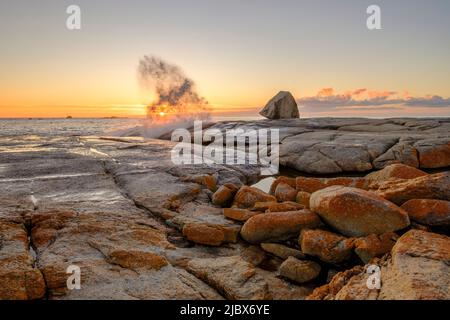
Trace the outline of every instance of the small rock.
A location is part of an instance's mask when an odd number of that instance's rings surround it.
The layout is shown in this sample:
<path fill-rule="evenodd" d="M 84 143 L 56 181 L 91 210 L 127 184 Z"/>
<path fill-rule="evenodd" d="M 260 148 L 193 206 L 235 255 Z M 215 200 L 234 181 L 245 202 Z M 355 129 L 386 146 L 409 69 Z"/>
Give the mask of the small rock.
<path fill-rule="evenodd" d="M 216 246 L 220 246 L 225 240 L 225 235 L 223 231 L 216 228 L 199 223 L 189 223 L 185 224 L 182 230 L 183 235 L 189 240 L 196 243 L 205 245 Z"/>
<path fill-rule="evenodd" d="M 271 206 L 279 204 L 275 201 L 270 201 L 268 202 L 256 202 L 251 210 L 253 211 L 257 211 L 264 212 L 268 210 Z"/>
<path fill-rule="evenodd" d="M 380 235 L 370 235 L 366 237 L 356 239 L 354 243 L 355 245 L 355 251 L 356 253 L 364 263 L 368 263 L 372 259 L 375 257 L 380 257 L 389 252 L 395 244 L 398 238 L 398 235 L 392 232 L 391 232 Z"/>
<path fill-rule="evenodd" d="M 241 230 L 241 236 L 247 241 L 251 243 L 259 243 L 263 242 L 285 240 L 297 236 L 302 228 L 314 228 L 320 226 L 321 222 L 318 216 L 314 213 L 308 210 L 299 210 L 301 211 L 280 212 L 268 213 L 257 215 L 246 221 Z"/>
<path fill-rule="evenodd" d="M 239 189 L 234 199 L 233 206 L 240 208 L 253 208 L 256 202 L 263 202 L 276 201 L 275 197 L 264 192 L 256 188 L 250 187 L 248 186 L 244 186 Z"/>
<path fill-rule="evenodd" d="M 302 205 L 306 208 L 309 209 L 309 203 L 311 194 L 307 192 L 303 191 L 298 191 L 296 198 L 296 202 Z"/>
<path fill-rule="evenodd" d="M 311 210 L 319 214 L 324 221 L 344 235 L 353 236 L 364 236 L 372 234 L 379 234 L 399 230 L 406 227 L 410 224 L 408 216 L 406 212 L 392 203 L 371 192 L 356 188 L 336 186 L 331 186 L 311 194 L 310 203 Z"/>
<path fill-rule="evenodd" d="M 286 259 L 292 256 L 293 257 L 302 259 L 306 256 L 300 251 L 296 249 L 292 248 L 289 247 L 282 244 L 274 243 L 261 243 L 261 248 L 267 252 L 268 252 L 280 258 L 285 259 Z"/>
<path fill-rule="evenodd" d="M 297 190 L 289 185 L 283 182 L 282 182 L 277 185 L 277 186 L 275 190 L 275 196 L 279 202 L 290 201 L 295 201 L 297 194 Z"/>
<path fill-rule="evenodd" d="M 283 176 L 280 176 L 274 180 L 270 188 L 270 192 L 268 192 L 272 195 L 274 195 L 276 188 L 280 183 L 285 183 L 292 187 L 292 188 L 296 188 L 296 178 L 292 178 Z"/>
<path fill-rule="evenodd" d="M 299 118 L 299 113 L 297 105 L 295 99 L 290 92 L 285 91 L 281 91 L 272 98 L 260 112 L 261 115 L 269 119 L 282 119 Z"/>
<path fill-rule="evenodd" d="M 255 211 L 251 211 L 246 209 L 232 208 L 224 208 L 223 211 L 225 217 L 238 221 L 246 221 L 253 216 L 254 216 L 262 213 Z"/>
<path fill-rule="evenodd" d="M 350 258 L 354 247 L 353 240 L 335 234 L 327 231 L 316 229 L 318 230 L 302 230 L 300 235 L 299 242 L 301 249 L 304 254 L 311 255 L 317 257 L 321 260 L 328 263 L 337 264 L 342 262 Z"/>
<path fill-rule="evenodd" d="M 312 280 L 316 278 L 319 274 L 321 269 L 320 265 L 312 261 L 299 260 L 293 257 L 288 257 L 282 264 L 279 269 L 280 275 L 298 283 L 304 283 Z"/>
<path fill-rule="evenodd" d="M 226 186 L 222 186 L 213 194 L 212 199 L 212 203 L 216 205 L 222 206 L 226 206 L 228 204 L 232 201 L 234 195 L 233 190 L 232 190 Z"/>
<path fill-rule="evenodd" d="M 450 203 L 449 201 L 430 199 L 411 199 L 403 204 L 401 207 L 408 213 L 410 219 L 425 225 L 434 226 L 450 226 Z"/>
<path fill-rule="evenodd" d="M 268 206 L 268 208 L 266 212 L 279 212 L 296 211 L 300 210 L 305 208 L 306 207 L 296 202 L 286 201 L 287 202 L 278 203 L 274 203 Z"/>

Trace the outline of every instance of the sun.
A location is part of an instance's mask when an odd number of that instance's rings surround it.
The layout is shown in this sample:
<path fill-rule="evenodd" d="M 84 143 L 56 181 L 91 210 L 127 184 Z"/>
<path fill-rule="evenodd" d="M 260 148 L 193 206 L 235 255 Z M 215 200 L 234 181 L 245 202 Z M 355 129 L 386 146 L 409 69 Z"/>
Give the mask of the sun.
<path fill-rule="evenodd" d="M 160 117 L 161 116 L 165 116 L 166 113 L 164 112 L 159 112 Z"/>

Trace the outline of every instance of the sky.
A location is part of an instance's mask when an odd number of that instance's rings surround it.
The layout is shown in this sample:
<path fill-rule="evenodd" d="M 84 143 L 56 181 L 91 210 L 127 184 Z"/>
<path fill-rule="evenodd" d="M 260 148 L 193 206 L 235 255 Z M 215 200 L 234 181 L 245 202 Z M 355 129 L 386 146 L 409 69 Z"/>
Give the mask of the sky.
<path fill-rule="evenodd" d="M 301 116 L 358 116 L 381 117 L 404 116 L 450 116 L 450 0 L 417 1 L 413 0 L 320 0 L 312 1 L 290 0 L 58 0 L 1 0 L 0 5 L 0 117 L 62 117 L 145 116 L 145 106 L 155 98 L 153 93 L 141 87 L 137 79 L 137 66 L 143 55 L 155 55 L 180 67 L 189 78 L 195 81 L 197 90 L 209 103 L 215 114 L 255 115 L 271 97 L 281 90 L 290 91 L 298 101 Z M 66 8 L 73 3 L 81 7 L 81 30 L 69 30 L 66 26 Z M 381 30 L 368 30 L 366 8 L 373 3 L 381 8 Z"/>

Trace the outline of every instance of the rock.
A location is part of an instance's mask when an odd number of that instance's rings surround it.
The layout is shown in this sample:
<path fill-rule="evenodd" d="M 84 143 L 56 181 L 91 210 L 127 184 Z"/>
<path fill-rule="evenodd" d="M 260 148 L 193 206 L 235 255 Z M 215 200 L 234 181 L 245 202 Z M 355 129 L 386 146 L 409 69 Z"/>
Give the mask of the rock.
<path fill-rule="evenodd" d="M 395 244 L 399 236 L 392 232 L 391 232 L 380 235 L 370 235 L 362 238 L 358 238 L 354 241 L 356 253 L 364 263 L 368 263 L 372 259 L 376 257 L 380 257 L 389 252 Z"/>
<path fill-rule="evenodd" d="M 282 244 L 274 243 L 261 243 L 261 248 L 265 251 L 270 253 L 282 259 L 286 259 L 292 256 L 293 257 L 302 259 L 306 256 L 300 251 L 296 249 L 288 247 Z"/>
<path fill-rule="evenodd" d="M 285 91 L 281 91 L 271 99 L 269 101 L 264 108 L 260 112 L 261 115 L 269 119 L 282 119 L 299 118 L 299 114 L 297 104 L 294 98 L 290 92 Z"/>
<path fill-rule="evenodd" d="M 269 194 L 274 195 L 275 193 L 275 191 L 279 183 L 284 183 L 292 187 L 292 188 L 296 188 L 296 178 L 284 177 L 286 176 L 281 176 L 277 178 L 276 178 L 271 185 Z"/>
<path fill-rule="evenodd" d="M 268 208 L 266 212 L 279 212 L 296 211 L 300 210 L 305 208 L 306 207 L 296 202 L 286 201 L 287 202 L 278 203 L 274 203 L 268 206 Z"/>
<path fill-rule="evenodd" d="M 327 263 L 338 264 L 350 258 L 354 246 L 353 239 L 349 239 L 327 231 L 316 229 L 318 230 L 302 230 L 300 235 L 299 242 L 301 249 L 304 254 L 314 256 Z"/>
<path fill-rule="evenodd" d="M 430 226 L 450 226 L 450 203 L 449 201 L 430 199 L 411 199 L 404 203 L 401 207 L 403 209 L 408 213 L 410 219 L 422 224 Z"/>
<path fill-rule="evenodd" d="M 213 194 L 212 199 L 212 203 L 223 207 L 230 203 L 233 199 L 234 194 L 233 190 L 225 186 L 222 186 Z"/>
<path fill-rule="evenodd" d="M 210 128 L 222 130 L 229 128 L 238 129 L 279 129 L 281 143 L 279 151 L 279 161 L 281 166 L 312 174 L 332 174 L 349 172 L 368 172 L 375 168 L 381 169 L 390 164 L 400 163 L 419 168 L 444 168 L 449 166 L 448 153 L 450 142 L 450 124 L 448 119 L 416 119 L 412 120 L 404 119 L 357 119 L 315 118 L 313 119 L 297 119 L 267 120 L 247 122 L 243 121 L 236 122 L 216 123 Z"/>
<path fill-rule="evenodd" d="M 256 188 L 244 186 L 239 189 L 234 199 L 233 206 L 240 208 L 253 208 L 256 202 L 265 202 L 276 201 L 275 197 L 264 192 Z"/>
<path fill-rule="evenodd" d="M 291 256 L 286 259 L 281 265 L 279 269 L 279 273 L 280 275 L 298 283 L 304 283 L 312 280 L 316 278 L 319 274 L 321 269 L 320 265 L 312 261 L 299 260 Z"/>
<path fill-rule="evenodd" d="M 290 201 L 295 201 L 297 193 L 297 190 L 289 185 L 283 182 L 282 182 L 277 185 L 275 192 L 275 196 L 276 198 L 279 202 Z"/>
<path fill-rule="evenodd" d="M 137 250 L 133 250 L 117 248 L 107 253 L 108 263 L 115 264 L 127 269 L 137 270 L 142 269 L 153 269 L 158 270 L 169 264 L 166 259 L 160 255 L 153 252 L 149 252 Z"/>
<path fill-rule="evenodd" d="M 302 191 L 298 191 L 297 195 L 296 196 L 296 202 L 302 205 L 306 208 L 309 209 L 309 203 L 311 194 L 307 192 Z"/>
<path fill-rule="evenodd" d="M 418 169 L 407 165 L 401 164 L 392 164 L 387 166 L 383 169 L 366 175 L 366 179 L 379 182 L 390 180 L 401 179 L 412 179 L 423 176 L 428 174 L 423 171 Z"/>
<path fill-rule="evenodd" d="M 442 141 L 442 139 L 433 139 L 421 141 L 415 144 L 417 151 L 418 149 L 420 166 L 423 168 L 439 168 L 446 167 L 450 166 L 450 141 Z"/>
<path fill-rule="evenodd" d="M 240 257 L 245 261 L 250 263 L 254 266 L 258 266 L 265 261 L 267 257 L 265 251 L 260 248 L 259 246 L 250 245 L 246 247 L 243 247 L 240 251 Z"/>
<path fill-rule="evenodd" d="M 224 208 L 223 211 L 225 217 L 238 221 L 246 221 L 253 216 L 254 216 L 262 213 L 255 211 L 251 211 L 246 209 L 230 208 Z"/>
<path fill-rule="evenodd" d="M 315 212 L 329 225 L 344 235 L 353 236 L 364 236 L 372 234 L 379 234 L 399 230 L 406 227 L 410 224 L 408 216 L 406 212 L 392 203 L 371 192 L 356 188 L 336 186 L 332 186 L 313 193 L 310 199 L 310 209 Z"/>
<path fill-rule="evenodd" d="M 28 248 L 29 244 L 26 230 L 23 225 L 0 220 L 0 300 L 25 300 L 40 299 L 44 297 L 46 292 L 46 285 L 42 274 L 40 270 L 33 266 L 34 262 L 32 257 Z"/>
<path fill-rule="evenodd" d="M 418 153 L 416 149 L 412 145 L 413 141 L 408 141 L 410 140 L 407 136 L 406 139 L 400 139 L 403 140 L 396 144 L 383 154 L 376 158 L 373 162 L 373 164 L 376 169 L 381 169 L 388 165 L 400 163 L 413 167 L 417 168 L 420 166 L 418 157 Z"/>
<path fill-rule="evenodd" d="M 331 280 L 328 284 L 322 286 L 314 289 L 314 290 L 305 300 L 333 300 L 339 292 L 349 281 L 352 277 L 360 275 L 364 272 L 364 267 L 358 265 L 348 270 L 341 272 L 337 273 Z"/>
<path fill-rule="evenodd" d="M 271 206 L 278 205 L 278 202 L 274 201 L 270 201 L 268 202 L 256 202 L 251 210 L 253 211 L 266 212 Z"/>
<path fill-rule="evenodd" d="M 345 186 L 364 189 L 368 189 L 368 180 L 361 178 L 350 178 L 346 177 L 340 178 L 328 178 L 330 179 L 322 178 L 296 177 L 296 190 L 309 193 L 313 193 L 316 191 L 332 186 Z"/>
<path fill-rule="evenodd" d="M 184 236 L 189 240 L 199 244 L 214 246 L 218 246 L 225 242 L 237 242 L 237 236 L 231 232 L 220 226 L 214 225 L 210 225 L 199 223 L 188 223 L 184 225 L 182 232 Z"/>
<path fill-rule="evenodd" d="M 188 271 L 214 288 L 225 297 L 232 300 L 290 299 L 303 299 L 311 290 L 307 287 L 293 286 L 282 280 L 275 277 L 272 273 L 256 268 L 250 263 L 245 261 L 239 256 L 232 256 L 228 257 L 220 257 L 208 259 L 193 259 L 189 262 L 187 267 Z"/>
<path fill-rule="evenodd" d="M 392 257 L 385 268 L 381 269 L 382 281 L 382 285 L 378 299 L 384 299 L 389 300 L 393 299 L 400 300 L 404 299 L 413 300 L 433 299 L 434 300 L 450 300 L 450 238 L 446 236 L 417 230 L 411 230 L 405 234 L 398 240 L 391 253 Z"/>
<path fill-rule="evenodd" d="M 364 267 L 358 266 L 345 272 L 337 274 L 329 284 L 316 289 L 307 299 L 365 300 L 369 299 L 388 300 L 450 300 L 450 238 L 446 236 L 418 230 L 410 230 L 399 238 L 392 250 L 391 255 L 384 260 L 379 260 L 376 264 L 380 267 L 381 283 L 380 289 L 368 289 L 366 284 L 369 274 L 366 270 L 368 266 Z"/>
<path fill-rule="evenodd" d="M 215 177 L 211 175 L 205 174 L 207 175 L 198 175 L 182 177 L 180 181 L 185 181 L 194 182 L 200 184 L 204 186 L 209 190 L 213 192 L 217 191 L 217 181 Z"/>
<path fill-rule="evenodd" d="M 241 236 L 247 241 L 251 243 L 256 243 L 285 240 L 297 236 L 302 228 L 314 228 L 320 226 L 321 224 L 319 217 L 314 213 L 308 210 L 301 210 L 299 211 L 281 212 L 267 213 L 255 216 L 246 221 L 241 230 Z"/>
<path fill-rule="evenodd" d="M 413 179 L 405 180 L 389 181 L 382 183 L 376 191 L 378 195 L 390 201 L 400 205 L 409 200 L 414 199 L 438 199 L 450 201 L 450 188 L 448 187 L 450 184 L 450 172 L 442 172 L 444 173 L 431 174 Z"/>

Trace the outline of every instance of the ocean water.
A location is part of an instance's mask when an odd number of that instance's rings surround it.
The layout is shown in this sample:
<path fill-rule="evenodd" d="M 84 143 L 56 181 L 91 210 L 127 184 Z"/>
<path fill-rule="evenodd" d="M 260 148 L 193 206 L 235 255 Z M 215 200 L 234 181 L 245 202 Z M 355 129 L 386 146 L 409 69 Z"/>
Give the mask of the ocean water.
<path fill-rule="evenodd" d="M 128 135 L 139 135 L 141 129 L 145 124 L 145 119 L 117 118 L 94 119 L 84 118 L 62 119 L 22 119 L 0 119 L 0 136 L 29 135 L 56 136 L 74 136 L 97 135 Z M 261 118 L 257 116 L 244 116 L 239 117 L 213 117 L 211 121 L 257 120 Z"/>

